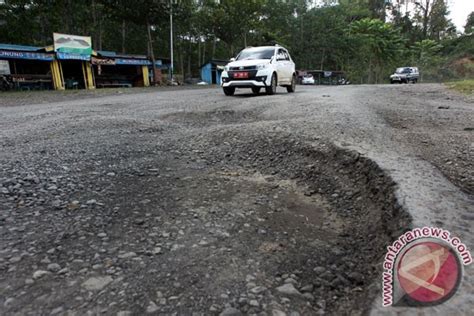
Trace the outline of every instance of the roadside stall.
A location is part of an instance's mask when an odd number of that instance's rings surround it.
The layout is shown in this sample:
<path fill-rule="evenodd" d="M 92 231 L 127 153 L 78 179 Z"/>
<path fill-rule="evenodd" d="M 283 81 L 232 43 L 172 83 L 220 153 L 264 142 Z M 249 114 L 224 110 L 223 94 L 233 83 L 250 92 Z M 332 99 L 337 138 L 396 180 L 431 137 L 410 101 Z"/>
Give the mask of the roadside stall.
<path fill-rule="evenodd" d="M 0 44 L 0 60 L 2 64 L 1 83 L 1 89 L 4 90 L 16 89 L 21 90 L 37 90 L 52 89 L 56 87 L 56 80 L 58 80 L 58 73 L 55 72 L 54 63 L 54 54 L 43 53 L 44 49 L 39 47 L 5 44 Z"/>
<path fill-rule="evenodd" d="M 150 85 L 148 66 L 152 63 L 145 57 L 147 56 L 118 54 L 110 51 L 99 51 L 92 57 L 91 62 L 93 66 L 93 73 L 97 88 L 116 87 L 145 87 Z"/>
<path fill-rule="evenodd" d="M 54 42 L 54 50 L 56 53 L 56 57 L 59 62 L 59 66 L 63 85 L 61 89 L 93 89 L 95 88 L 90 60 L 92 52 L 91 39 L 90 37 L 56 33 L 53 34 Z"/>
<path fill-rule="evenodd" d="M 65 34 L 53 33 L 54 45 L 43 47 L 38 47 L 4 44 L 0 44 L 0 90 L 21 89 L 25 90 L 40 89 L 54 89 L 58 90 L 71 89 L 89 89 L 109 87 L 146 87 L 150 85 L 152 63 L 145 55 L 137 55 L 119 54 L 109 51 L 93 51 L 90 37 Z M 157 78 L 161 81 L 161 74 L 162 60 L 156 60 Z"/>

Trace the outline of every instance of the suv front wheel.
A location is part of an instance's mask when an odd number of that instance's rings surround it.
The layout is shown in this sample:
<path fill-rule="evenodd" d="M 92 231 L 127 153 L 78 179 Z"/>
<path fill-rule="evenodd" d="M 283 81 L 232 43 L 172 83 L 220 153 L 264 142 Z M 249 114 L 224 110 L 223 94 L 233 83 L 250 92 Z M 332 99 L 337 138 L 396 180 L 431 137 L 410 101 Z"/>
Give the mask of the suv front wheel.
<path fill-rule="evenodd" d="M 223 90 L 225 95 L 228 96 L 233 96 L 235 92 L 235 87 L 224 87 Z"/>
<path fill-rule="evenodd" d="M 275 72 L 272 76 L 271 81 L 271 85 L 267 87 L 266 88 L 266 92 L 268 95 L 272 95 L 276 93 L 277 85 L 277 78 Z"/>

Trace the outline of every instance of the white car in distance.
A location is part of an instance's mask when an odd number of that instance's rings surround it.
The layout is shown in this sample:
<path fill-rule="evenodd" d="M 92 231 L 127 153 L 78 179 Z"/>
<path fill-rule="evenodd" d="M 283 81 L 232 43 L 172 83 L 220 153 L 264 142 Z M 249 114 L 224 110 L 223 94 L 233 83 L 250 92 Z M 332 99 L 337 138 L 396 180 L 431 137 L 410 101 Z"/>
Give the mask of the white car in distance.
<path fill-rule="evenodd" d="M 301 84 L 306 85 L 313 85 L 315 84 L 315 80 L 313 76 L 314 75 L 309 74 L 302 76 Z"/>
<path fill-rule="evenodd" d="M 295 65 L 286 49 L 278 45 L 273 46 L 249 47 L 241 51 L 235 59 L 231 59 L 231 62 L 226 65 L 221 77 L 222 79 L 222 87 L 225 95 L 230 96 L 234 95 L 236 88 L 251 88 L 254 94 L 259 94 L 261 89 L 264 88 L 267 94 L 271 95 L 276 93 L 277 85 L 285 87 L 289 93 L 294 92 L 296 84 L 296 76 Z"/>

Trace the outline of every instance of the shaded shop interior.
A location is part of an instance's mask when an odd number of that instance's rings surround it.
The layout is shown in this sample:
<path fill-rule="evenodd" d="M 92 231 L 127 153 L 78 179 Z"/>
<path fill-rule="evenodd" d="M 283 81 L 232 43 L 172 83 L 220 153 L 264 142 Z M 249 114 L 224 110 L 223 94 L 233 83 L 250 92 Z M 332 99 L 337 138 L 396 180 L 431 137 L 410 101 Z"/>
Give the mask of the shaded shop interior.
<path fill-rule="evenodd" d="M 146 56 L 138 55 L 126 55 L 108 51 L 98 51 L 92 54 L 91 62 L 93 69 L 93 74 L 97 88 L 114 87 L 142 87 L 149 86 L 150 82 L 149 74 L 149 68 L 152 65 Z"/>
<path fill-rule="evenodd" d="M 78 54 L 57 52 L 56 55 L 60 76 L 59 89 L 93 89 L 95 85 L 92 74 L 92 71 L 90 61 L 90 56 Z"/>

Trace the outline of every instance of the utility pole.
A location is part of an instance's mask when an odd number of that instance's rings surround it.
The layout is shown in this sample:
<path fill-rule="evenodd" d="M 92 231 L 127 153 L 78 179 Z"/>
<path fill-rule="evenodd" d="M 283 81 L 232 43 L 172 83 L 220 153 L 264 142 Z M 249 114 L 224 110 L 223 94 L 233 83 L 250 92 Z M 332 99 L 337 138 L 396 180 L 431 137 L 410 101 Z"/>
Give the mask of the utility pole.
<path fill-rule="evenodd" d="M 173 77 L 174 63 L 173 44 L 173 13 L 172 8 L 173 0 L 170 0 L 170 55 L 171 61 L 170 70 L 170 74 L 171 84 L 173 84 Z"/>
<path fill-rule="evenodd" d="M 149 44 L 150 54 L 152 60 L 153 78 L 153 85 L 156 86 L 157 82 L 156 74 L 157 72 L 156 64 L 153 47 L 153 42 L 151 32 L 151 24 L 147 18 L 147 24 L 148 40 Z"/>

